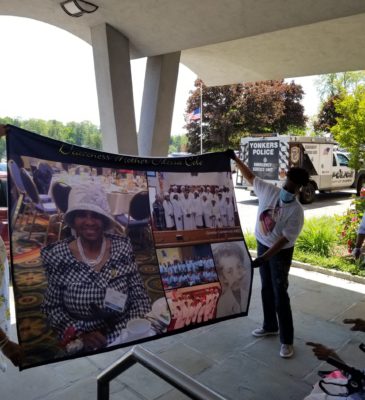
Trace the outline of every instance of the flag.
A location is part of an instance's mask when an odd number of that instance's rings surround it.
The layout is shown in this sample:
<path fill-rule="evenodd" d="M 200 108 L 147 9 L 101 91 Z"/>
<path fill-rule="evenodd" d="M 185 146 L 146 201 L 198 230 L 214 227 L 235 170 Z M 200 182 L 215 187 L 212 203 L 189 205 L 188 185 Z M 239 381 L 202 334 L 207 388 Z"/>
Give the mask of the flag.
<path fill-rule="evenodd" d="M 201 116 L 201 113 L 200 108 L 198 108 L 192 111 L 192 112 L 188 114 L 188 120 L 189 122 L 194 121 L 200 120 Z"/>

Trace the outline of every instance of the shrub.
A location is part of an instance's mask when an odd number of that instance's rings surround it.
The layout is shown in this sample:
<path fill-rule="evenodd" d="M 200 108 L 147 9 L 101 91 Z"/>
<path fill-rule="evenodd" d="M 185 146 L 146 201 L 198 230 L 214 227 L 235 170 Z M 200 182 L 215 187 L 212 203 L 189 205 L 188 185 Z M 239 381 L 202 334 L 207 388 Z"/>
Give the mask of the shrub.
<path fill-rule="evenodd" d="M 296 243 L 294 253 L 293 260 L 319 266 L 338 270 L 361 276 L 365 276 L 365 260 L 356 260 L 352 257 L 348 256 L 339 256 L 335 254 L 335 249 L 338 251 L 342 246 L 338 246 L 339 238 L 337 232 L 341 231 L 339 226 L 338 217 L 314 217 L 306 220 L 302 231 Z M 248 249 L 256 250 L 256 240 L 253 233 L 246 231 L 244 235 Z M 361 202 L 362 207 L 365 202 Z"/>
<path fill-rule="evenodd" d="M 357 233 L 360 222 L 363 215 L 365 211 L 365 201 L 364 197 L 353 197 L 351 205 L 342 216 L 337 216 L 336 218 L 338 223 L 337 226 L 337 232 L 340 238 L 340 242 L 348 247 L 349 254 L 353 250 L 356 240 Z"/>
<path fill-rule="evenodd" d="M 336 227 L 337 223 L 335 218 L 326 216 L 318 218 L 312 218 L 305 220 L 304 226 L 296 242 L 296 248 L 300 251 L 310 253 L 314 253 L 326 257 L 330 256 L 333 252 L 334 245 L 338 240 L 336 232 Z"/>
<path fill-rule="evenodd" d="M 247 231 L 244 234 L 244 238 L 247 245 L 248 249 L 252 250 L 256 250 L 257 244 L 256 239 L 254 233 Z"/>

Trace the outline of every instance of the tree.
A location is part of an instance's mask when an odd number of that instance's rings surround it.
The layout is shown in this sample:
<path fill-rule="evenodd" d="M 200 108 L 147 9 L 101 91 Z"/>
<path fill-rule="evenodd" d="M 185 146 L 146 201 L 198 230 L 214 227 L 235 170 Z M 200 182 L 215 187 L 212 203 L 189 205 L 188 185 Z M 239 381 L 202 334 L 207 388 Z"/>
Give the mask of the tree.
<path fill-rule="evenodd" d="M 340 100 L 340 95 L 331 95 L 327 100 L 322 103 L 320 110 L 316 119 L 313 124 L 313 127 L 316 132 L 324 132 L 329 133 L 332 127 L 336 125 L 337 119 L 340 115 L 336 110 L 335 103 Z"/>
<path fill-rule="evenodd" d="M 293 80 L 289 84 L 281 82 L 283 83 L 278 87 L 282 90 L 282 95 L 284 98 L 284 113 L 274 125 L 275 130 L 280 133 L 292 133 L 296 132 L 299 136 L 299 132 L 301 129 L 301 135 L 305 134 L 305 127 L 307 119 L 304 114 L 304 107 L 301 103 L 303 98 L 304 92 L 301 85 L 297 85 Z"/>
<path fill-rule="evenodd" d="M 337 118 L 337 124 L 330 129 L 336 139 L 342 147 L 346 148 L 351 153 L 350 162 L 350 166 L 357 170 L 361 167 L 361 161 L 360 161 L 364 154 L 365 132 L 365 85 L 358 85 L 352 94 L 342 95 L 335 103 L 335 109 L 339 116 Z"/>
<path fill-rule="evenodd" d="M 303 96 L 303 91 L 301 87 L 293 82 L 289 84 L 279 81 L 269 81 L 212 87 L 203 86 L 203 150 L 208 151 L 230 147 L 237 147 L 241 137 L 254 133 L 271 132 L 284 133 L 288 131 L 289 127 L 304 127 L 306 120 L 304 113 L 304 108 L 300 103 Z M 200 148 L 200 121 L 187 121 L 188 139 L 188 150 L 192 152 L 198 152 Z M 196 89 L 188 99 L 187 108 L 187 114 L 200 107 L 200 80 L 196 80 L 195 85 Z"/>
<path fill-rule="evenodd" d="M 14 118 L 4 117 L 6 118 L 0 118 L 0 124 L 9 124 L 55 139 L 78 145 L 96 149 L 101 149 L 102 143 L 100 129 L 89 121 L 77 122 L 70 122 L 66 124 L 56 120 L 47 121 L 39 119 L 35 119 L 23 120 L 19 118 L 12 119 Z M 0 157 L 5 157 L 5 148 L 4 141 L 0 141 Z"/>
<path fill-rule="evenodd" d="M 318 92 L 321 98 L 322 102 L 317 118 L 314 122 L 313 127 L 316 133 L 324 132 L 329 133 L 331 129 L 336 123 L 337 118 L 340 116 L 336 110 L 335 103 L 343 96 L 353 93 L 359 85 L 363 85 L 365 82 L 365 71 L 351 71 L 349 72 L 344 72 L 322 75 L 318 77 L 315 83 Z"/>
<path fill-rule="evenodd" d="M 332 97 L 341 95 L 343 93 L 350 93 L 354 91 L 359 84 L 365 84 L 365 75 L 364 71 L 351 71 L 347 72 L 343 72 L 320 75 L 315 82 L 316 87 L 319 94 L 323 102 Z"/>
<path fill-rule="evenodd" d="M 186 135 L 174 135 L 170 137 L 169 153 L 178 152 L 182 152 L 186 151 L 187 145 L 188 140 Z"/>
<path fill-rule="evenodd" d="M 239 114 L 234 103 L 240 90 L 239 85 L 207 87 L 199 79 L 195 81 L 196 90 L 190 96 L 187 103 L 187 114 L 200 107 L 200 84 L 202 83 L 203 97 L 203 135 L 204 151 L 210 150 L 216 148 L 227 147 L 229 144 L 229 137 L 242 128 L 239 125 Z M 200 120 L 191 121 L 187 120 L 188 140 L 188 151 L 196 153 L 200 150 Z"/>

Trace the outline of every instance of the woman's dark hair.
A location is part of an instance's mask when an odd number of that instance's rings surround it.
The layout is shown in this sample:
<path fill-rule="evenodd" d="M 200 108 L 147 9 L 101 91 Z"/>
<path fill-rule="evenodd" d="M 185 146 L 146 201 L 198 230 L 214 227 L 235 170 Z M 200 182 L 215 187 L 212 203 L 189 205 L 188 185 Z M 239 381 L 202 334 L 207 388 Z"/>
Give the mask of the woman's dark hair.
<path fill-rule="evenodd" d="M 73 227 L 75 219 L 80 212 L 87 211 L 85 210 L 75 210 L 70 212 L 68 218 L 69 224 Z M 108 226 L 110 222 L 109 221 L 106 217 L 101 214 L 94 212 L 94 213 L 98 215 L 98 217 L 102 220 L 103 224 L 103 229 L 105 230 Z"/>
<path fill-rule="evenodd" d="M 307 171 L 305 169 L 297 167 L 293 167 L 288 170 L 287 175 L 287 179 L 288 179 L 294 183 L 299 186 L 306 186 L 309 182 L 309 175 Z"/>

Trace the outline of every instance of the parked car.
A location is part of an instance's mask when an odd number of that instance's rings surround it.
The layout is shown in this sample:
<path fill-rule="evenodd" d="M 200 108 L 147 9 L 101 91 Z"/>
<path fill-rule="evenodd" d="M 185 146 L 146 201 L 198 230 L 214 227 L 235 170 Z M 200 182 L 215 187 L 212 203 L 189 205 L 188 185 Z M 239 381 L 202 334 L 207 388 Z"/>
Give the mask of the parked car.
<path fill-rule="evenodd" d="M 194 154 L 187 152 L 173 152 L 169 154 L 168 153 L 168 157 L 186 157 L 191 156 Z"/>

